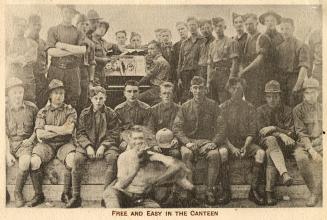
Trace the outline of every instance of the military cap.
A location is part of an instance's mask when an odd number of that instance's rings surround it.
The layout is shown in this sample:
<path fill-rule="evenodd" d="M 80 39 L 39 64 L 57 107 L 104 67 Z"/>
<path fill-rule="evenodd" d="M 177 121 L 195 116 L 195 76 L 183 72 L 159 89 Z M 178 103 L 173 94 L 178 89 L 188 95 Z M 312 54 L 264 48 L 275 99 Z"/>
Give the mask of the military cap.
<path fill-rule="evenodd" d="M 228 90 L 230 87 L 238 83 L 241 83 L 242 87 L 245 88 L 247 86 L 246 83 L 245 79 L 238 77 L 230 77 L 225 88 L 226 89 Z"/>
<path fill-rule="evenodd" d="M 319 87 L 319 81 L 313 78 L 310 78 L 306 79 L 303 83 L 303 89 L 312 88 L 318 89 Z"/>
<path fill-rule="evenodd" d="M 244 15 L 238 14 L 233 12 L 232 15 L 232 21 L 234 24 L 234 20 L 239 17 L 241 17 L 243 20 L 244 22 L 245 18 Z"/>
<path fill-rule="evenodd" d="M 8 79 L 6 83 L 6 92 L 10 91 L 8 90 L 14 87 L 24 87 L 23 81 L 18 78 L 14 77 L 12 77 Z"/>
<path fill-rule="evenodd" d="M 245 21 L 249 18 L 254 18 L 252 19 L 257 20 L 258 19 L 256 14 L 252 13 L 248 13 L 243 16 L 244 17 L 244 21 Z"/>
<path fill-rule="evenodd" d="M 191 81 L 191 86 L 194 85 L 198 85 L 205 84 L 205 79 L 203 77 L 199 76 L 194 76 Z"/>
<path fill-rule="evenodd" d="M 76 24 L 78 24 L 83 22 L 87 22 L 88 20 L 87 16 L 83 14 L 79 14 L 77 15 Z"/>
<path fill-rule="evenodd" d="M 48 92 L 50 92 L 55 89 L 60 88 L 64 88 L 64 86 L 63 82 L 57 79 L 53 79 L 49 84 L 48 88 Z"/>
<path fill-rule="evenodd" d="M 61 4 L 56 6 L 61 9 L 61 10 L 65 8 L 67 8 L 73 10 L 75 14 L 76 14 L 80 13 L 76 10 L 76 6 L 74 5 L 65 4 Z"/>
<path fill-rule="evenodd" d="M 89 10 L 87 14 L 87 18 L 90 20 L 100 20 L 104 18 L 100 18 L 99 14 L 93 9 L 92 9 L 90 10 Z"/>
<path fill-rule="evenodd" d="M 275 80 L 273 80 L 269 81 L 267 84 L 266 82 L 265 88 L 265 92 L 268 93 L 277 93 L 281 92 L 280 86 L 279 82 Z"/>
<path fill-rule="evenodd" d="M 171 143 L 174 137 L 173 133 L 170 129 L 164 128 L 160 130 L 156 133 L 156 139 L 157 143 L 160 148 L 169 148 L 171 147 Z"/>
<path fill-rule="evenodd" d="M 277 24 L 280 24 L 281 22 L 281 17 L 280 15 L 273 11 L 269 11 L 259 16 L 259 22 L 264 25 L 265 19 L 266 17 L 271 15 L 272 16 L 276 18 L 277 22 Z"/>
<path fill-rule="evenodd" d="M 94 86 L 96 87 L 92 87 L 90 90 L 90 97 L 92 97 L 98 94 L 98 93 L 102 93 L 106 95 L 106 91 L 103 87 L 99 86 Z"/>
<path fill-rule="evenodd" d="M 216 25 L 221 22 L 226 21 L 221 17 L 214 17 L 216 18 L 212 18 L 212 19 L 211 22 L 212 20 L 212 25 Z"/>
<path fill-rule="evenodd" d="M 282 18 L 281 21 L 281 23 L 288 23 L 292 25 L 293 27 L 294 25 L 294 20 L 291 18 Z"/>

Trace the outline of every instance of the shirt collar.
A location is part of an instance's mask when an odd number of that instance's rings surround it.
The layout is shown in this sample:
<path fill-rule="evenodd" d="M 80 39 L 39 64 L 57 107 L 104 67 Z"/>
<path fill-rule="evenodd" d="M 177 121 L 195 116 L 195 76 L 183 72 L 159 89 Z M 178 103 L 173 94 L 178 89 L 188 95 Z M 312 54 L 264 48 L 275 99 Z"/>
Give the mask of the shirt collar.
<path fill-rule="evenodd" d="M 130 108 L 138 107 L 139 105 L 139 100 L 136 100 L 134 104 L 133 105 L 127 101 L 126 102 L 127 106 Z"/>
<path fill-rule="evenodd" d="M 103 113 L 105 110 L 105 105 L 101 107 L 98 111 L 94 111 L 93 107 L 93 103 L 91 107 L 93 113 L 97 113 L 98 112 Z"/>
<path fill-rule="evenodd" d="M 63 110 L 65 105 L 63 102 L 60 106 L 57 107 L 53 106 L 49 101 L 48 105 L 48 109 L 53 112 L 53 111 L 58 110 Z"/>

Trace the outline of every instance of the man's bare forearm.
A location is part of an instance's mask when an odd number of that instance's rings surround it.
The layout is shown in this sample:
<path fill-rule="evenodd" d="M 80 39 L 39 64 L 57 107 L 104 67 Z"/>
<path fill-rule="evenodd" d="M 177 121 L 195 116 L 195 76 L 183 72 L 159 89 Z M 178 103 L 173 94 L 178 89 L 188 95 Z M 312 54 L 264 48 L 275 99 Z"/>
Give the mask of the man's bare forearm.
<path fill-rule="evenodd" d="M 46 140 L 51 139 L 55 137 L 59 136 L 59 134 L 49 131 L 42 129 L 37 129 L 36 134 L 38 139 L 42 140 Z"/>
<path fill-rule="evenodd" d="M 59 135 L 67 135 L 72 134 L 74 127 L 73 125 L 65 126 L 58 126 L 50 125 L 46 125 L 46 130 L 56 133 Z"/>
<path fill-rule="evenodd" d="M 259 54 L 252 63 L 251 63 L 246 67 L 243 69 L 243 72 L 244 74 L 248 72 L 253 70 L 254 69 L 258 67 L 262 64 L 264 58 L 262 54 Z"/>
<path fill-rule="evenodd" d="M 48 51 L 48 55 L 52 56 L 53 57 L 63 57 L 67 56 L 74 55 L 72 52 L 65 50 L 57 48 L 49 48 Z"/>

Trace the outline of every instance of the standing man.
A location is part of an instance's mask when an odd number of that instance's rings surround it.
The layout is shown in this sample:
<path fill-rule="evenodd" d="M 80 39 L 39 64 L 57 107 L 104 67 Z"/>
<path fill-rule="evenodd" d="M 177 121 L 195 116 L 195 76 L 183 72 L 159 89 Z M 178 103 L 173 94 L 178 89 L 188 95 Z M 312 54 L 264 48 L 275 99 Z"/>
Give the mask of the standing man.
<path fill-rule="evenodd" d="M 236 13 L 232 13 L 232 16 L 233 26 L 236 32 L 236 35 L 232 37 L 232 39 L 238 42 L 239 48 L 239 63 L 242 64 L 244 50 L 248 36 L 244 29 L 244 25 L 245 19 L 244 21 L 244 16 Z M 242 69 L 242 66 L 241 67 Z"/>
<path fill-rule="evenodd" d="M 242 99 L 245 85 L 244 79 L 238 78 L 230 78 L 228 85 L 228 90 L 231 94 L 231 98 L 222 104 L 221 107 L 222 112 L 217 123 L 218 123 L 217 143 L 225 142 L 224 146 L 228 149 L 229 153 L 235 158 L 241 158 L 245 157 L 254 159 L 254 165 L 252 171 L 251 187 L 248 199 L 259 205 L 264 205 L 265 203 L 264 197 L 259 192 L 259 185 L 260 177 L 262 177 L 263 166 L 265 155 L 265 151 L 260 148 L 259 146 L 254 143 L 254 139 L 256 136 L 257 131 L 256 112 L 254 106 L 248 102 Z M 223 191 L 227 194 L 226 198 L 230 198 L 230 193 L 231 193 L 229 180 L 228 165 L 225 161 L 227 157 L 222 157 L 223 168 L 222 169 L 222 185 Z M 231 199 L 225 199 L 225 201 L 222 200 L 221 203 L 227 203 Z"/>
<path fill-rule="evenodd" d="M 218 104 L 214 101 L 205 97 L 206 90 L 205 81 L 202 77 L 196 76 L 191 80 L 191 91 L 194 97 L 182 105 L 177 115 L 173 124 L 173 131 L 179 142 L 182 144 L 181 148 L 182 160 L 190 170 L 193 171 L 193 163 L 195 163 L 199 157 L 205 157 L 207 161 L 208 165 L 206 187 L 207 185 L 206 194 L 206 202 L 211 205 L 215 204 L 215 186 L 220 170 L 220 156 L 226 156 L 227 150 L 225 149 L 219 149 L 216 144 L 217 120 L 220 110 Z M 188 176 L 188 180 L 192 183 L 192 172 Z"/>
<path fill-rule="evenodd" d="M 49 48 L 47 52 L 51 57 L 51 62 L 48 73 L 48 79 L 50 83 L 54 79 L 61 80 L 66 86 L 66 103 L 71 105 L 76 109 L 78 102 L 81 91 L 80 84 L 80 72 L 79 65 L 80 67 L 81 58 L 86 51 L 86 46 L 80 46 L 84 41 L 84 36 L 82 32 L 78 31 L 76 27 L 72 25 L 72 20 L 77 13 L 78 13 L 73 5 L 61 5 L 57 6 L 61 9 L 62 19 L 62 23 L 56 26 L 50 28 L 48 32 L 47 44 Z"/>
<path fill-rule="evenodd" d="M 71 170 L 73 166 L 73 162 L 75 155 L 75 150 L 76 148 L 73 142 L 73 135 L 77 118 L 76 110 L 70 105 L 64 104 L 65 93 L 64 84 L 59 80 L 55 79 L 50 82 L 48 91 L 49 97 L 49 103 L 38 112 L 35 124 L 35 129 L 37 138 L 39 141 L 35 147 L 33 148 L 31 160 L 31 178 L 35 192 L 33 199 L 29 202 L 28 206 L 33 207 L 43 203 L 45 199 L 42 188 L 43 173 L 42 170 L 46 164 L 56 157 L 65 165 L 64 182 L 64 190 L 60 199 L 64 202 L 68 202 L 71 196 Z"/>
<path fill-rule="evenodd" d="M 48 63 L 48 59 L 46 49 L 46 42 L 42 39 L 41 39 L 39 35 L 42 25 L 42 21 L 40 16 L 36 15 L 31 15 L 28 20 L 29 31 L 28 38 L 34 40 L 38 45 L 36 62 L 34 63 L 33 70 L 35 80 L 36 88 L 36 104 L 39 108 L 44 107 L 47 101 L 46 93 L 47 87 L 47 81 L 46 76 L 48 69 L 47 65 Z"/>
<path fill-rule="evenodd" d="M 315 206 L 321 198 L 322 194 L 322 158 L 323 154 L 322 137 L 322 105 L 318 102 L 319 92 L 320 90 L 318 81 L 312 77 L 303 82 L 303 102 L 296 106 L 293 110 L 293 114 L 295 130 L 298 137 L 297 144 L 294 155 L 297 162 L 298 167 L 303 178 L 311 194 L 305 205 L 311 207 Z"/>
<path fill-rule="evenodd" d="M 6 93 L 8 100 L 6 104 L 5 118 L 6 124 L 6 140 L 8 152 L 7 153 L 7 162 L 11 162 L 15 163 L 16 159 L 18 160 L 18 168 L 14 193 L 16 207 L 23 207 L 25 203 L 22 191 L 30 171 L 30 163 L 32 151 L 36 143 L 36 136 L 34 130 L 35 121 L 38 110 L 35 104 L 23 100 L 24 94 L 24 89 L 23 82 L 19 79 L 14 77 L 9 79 L 6 85 Z"/>
<path fill-rule="evenodd" d="M 211 20 L 203 19 L 204 20 L 200 20 L 199 23 L 200 31 L 205 40 L 204 40 L 202 45 L 201 46 L 199 61 L 198 66 L 199 64 L 199 70 L 198 75 L 202 77 L 203 77 L 206 81 L 207 77 L 208 57 L 209 47 L 211 43 L 215 40 L 214 36 L 212 35 L 213 29 L 211 22 Z"/>
<path fill-rule="evenodd" d="M 166 59 L 163 57 L 160 51 L 160 44 L 155 41 L 153 41 L 148 44 L 148 56 L 152 61 L 148 68 L 147 66 L 146 72 L 146 76 L 145 76 L 141 79 L 139 83 L 141 84 L 146 82 L 150 82 L 151 86 L 151 88 L 140 94 L 140 100 L 150 105 L 151 106 L 160 102 L 160 98 L 159 96 L 160 90 L 159 86 L 164 82 L 169 81 L 170 66 Z"/>
<path fill-rule="evenodd" d="M 245 20 L 245 25 L 248 36 L 245 46 L 244 51 L 242 62 L 242 69 L 239 73 L 239 76 L 245 79 L 247 84 L 247 87 L 244 92 L 245 98 L 248 101 L 256 107 L 261 106 L 264 102 L 264 98 L 263 94 L 265 82 L 266 72 L 270 71 L 269 62 L 270 51 L 271 45 L 270 40 L 267 35 L 260 34 L 257 28 L 258 26 L 257 16 L 254 14 L 247 14 L 244 16 Z"/>
<path fill-rule="evenodd" d="M 197 74 L 198 70 L 198 65 L 200 54 L 201 46 L 204 40 L 201 36 L 198 31 L 198 20 L 194 17 L 189 17 L 187 20 L 187 25 L 191 36 L 182 43 L 181 45 L 178 64 L 177 75 L 178 86 L 181 92 L 180 97 L 180 101 L 183 103 L 190 98 L 190 93 L 188 89 L 190 86 L 190 82 L 195 75 Z"/>
<path fill-rule="evenodd" d="M 155 41 L 156 41 L 160 44 L 162 42 L 161 39 L 161 33 L 163 29 L 164 28 L 159 28 L 154 30 L 155 36 Z"/>
<path fill-rule="evenodd" d="M 79 145 L 76 150 L 72 172 L 72 180 L 73 196 L 66 206 L 68 208 L 75 208 L 81 206 L 81 201 L 80 192 L 83 167 L 88 159 L 92 160 L 105 158 L 107 166 L 105 174 L 104 189 L 115 179 L 117 171 L 117 160 L 119 153 L 119 149 L 117 145 L 117 142 L 119 138 L 119 120 L 115 112 L 109 107 L 105 106 L 106 96 L 106 90 L 98 85 L 90 90 L 90 97 L 92 104 L 91 106 L 83 110 L 79 118 L 77 129 L 77 141 Z"/>
<path fill-rule="evenodd" d="M 228 99 L 229 95 L 225 88 L 229 78 L 238 74 L 239 68 L 239 47 L 237 42 L 225 36 L 224 32 L 226 28 L 225 22 L 223 18 L 219 17 L 212 19 L 212 23 L 217 36 L 217 39 L 210 44 L 208 55 L 207 86 L 208 84 L 210 97 L 219 103 L 222 103 Z"/>
<path fill-rule="evenodd" d="M 284 40 L 281 44 L 277 46 L 278 60 L 277 64 L 279 69 L 278 74 L 278 81 L 280 82 L 283 93 L 282 98 L 283 103 L 293 107 L 301 102 L 301 98 L 298 93 L 300 92 L 304 79 L 307 77 L 310 66 L 310 61 L 309 50 L 308 46 L 303 43 L 293 36 L 294 29 L 294 23 L 293 19 L 289 18 L 282 18 L 280 26 L 280 29 L 283 36 Z"/>
<path fill-rule="evenodd" d="M 265 87 L 265 95 L 267 104 L 261 106 L 257 109 L 258 121 L 258 128 L 260 136 L 260 144 L 266 148 L 267 163 L 266 172 L 266 197 L 267 205 L 276 205 L 277 201 L 274 194 L 277 175 L 282 177 L 283 184 L 288 186 L 292 184 L 292 179 L 288 173 L 285 162 L 283 151 L 287 155 L 291 154 L 295 143 L 294 139 L 294 127 L 292 115 L 292 109 L 284 104 L 281 99 L 281 92 L 280 85 L 277 81 L 273 80 L 267 83 Z"/>
<path fill-rule="evenodd" d="M 93 42 L 87 37 L 87 31 L 89 30 L 87 20 L 88 22 L 87 17 L 83 14 L 78 14 L 76 24 L 77 29 L 84 34 L 84 43 L 87 47 L 87 51 L 81 59 L 80 66 L 79 65 L 80 71 L 80 83 L 81 91 L 80 98 L 78 104 L 77 112 L 80 113 L 88 104 L 89 89 L 92 85 L 93 86 L 96 62 L 95 61 L 95 46 Z"/>
<path fill-rule="evenodd" d="M 37 55 L 38 45 L 35 41 L 29 38 L 25 38 L 24 36 L 26 29 L 27 24 L 25 19 L 17 17 L 13 17 L 13 39 L 7 44 L 6 51 L 6 61 L 8 72 L 8 77 L 16 77 L 23 81 L 25 89 L 24 94 L 24 100 L 29 101 L 35 103 L 36 97 L 36 90 L 35 79 L 33 71 L 33 66 L 37 59 Z"/>
<path fill-rule="evenodd" d="M 126 50 L 127 34 L 128 33 L 124 30 L 119 30 L 121 31 L 118 31 L 115 33 L 117 46 L 118 46 L 119 50 L 123 52 Z"/>

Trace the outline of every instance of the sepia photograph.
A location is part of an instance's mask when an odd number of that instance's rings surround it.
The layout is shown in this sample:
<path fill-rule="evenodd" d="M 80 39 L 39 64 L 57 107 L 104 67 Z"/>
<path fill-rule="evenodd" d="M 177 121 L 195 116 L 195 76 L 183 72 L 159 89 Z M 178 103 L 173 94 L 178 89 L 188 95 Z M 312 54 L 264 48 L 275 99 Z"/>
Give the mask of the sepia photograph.
<path fill-rule="evenodd" d="M 65 4 L 48 3 L 44 4 L 4 4 L 4 48 L 5 80 L 4 109 L 5 160 L 1 163 L 5 170 L 5 187 L 1 193 L 6 200 L 5 209 L 28 208 L 53 208 L 70 209 L 75 208 L 148 209 L 160 212 L 174 208 L 181 210 L 208 208 L 193 212 L 194 216 L 216 216 L 221 208 L 323 208 L 323 109 L 322 105 L 323 67 L 323 13 L 322 4 L 273 5 L 257 4 L 156 4 L 95 4 L 90 1 L 83 4 L 70 4 Z"/>

